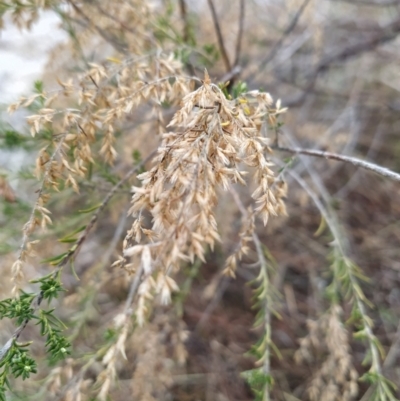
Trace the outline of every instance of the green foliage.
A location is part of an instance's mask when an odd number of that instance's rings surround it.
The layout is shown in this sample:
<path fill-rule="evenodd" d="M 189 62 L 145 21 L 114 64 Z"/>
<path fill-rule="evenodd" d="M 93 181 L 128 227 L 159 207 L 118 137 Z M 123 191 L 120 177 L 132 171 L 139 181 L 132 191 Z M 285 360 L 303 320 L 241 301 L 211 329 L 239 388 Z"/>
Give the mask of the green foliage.
<path fill-rule="evenodd" d="M 59 264 L 65 257 L 68 253 L 69 252 L 64 252 L 64 253 L 42 260 L 41 263 L 47 263 L 53 266 L 55 266 Z"/>
<path fill-rule="evenodd" d="M 79 213 L 86 214 L 86 213 L 90 213 L 98 209 L 101 205 L 101 203 L 99 203 L 95 205 L 85 209 L 79 210 Z"/>
<path fill-rule="evenodd" d="M 134 149 L 132 153 L 132 157 L 134 162 L 136 163 L 140 163 L 142 159 L 142 156 L 139 150 L 135 149 Z"/>
<path fill-rule="evenodd" d="M 174 50 L 174 58 L 180 61 L 185 65 L 188 65 L 190 61 L 190 56 L 191 56 L 193 52 L 192 49 L 185 47 L 181 47 L 183 48 L 178 48 Z"/>
<path fill-rule="evenodd" d="M 32 307 L 32 301 L 35 297 L 35 294 L 30 293 L 26 293 L 21 290 L 21 294 L 19 298 L 9 298 L 4 300 L 0 302 L 0 319 L 7 318 L 16 318 L 18 325 L 22 324 L 25 320 L 31 320 L 34 316 L 34 311 Z"/>
<path fill-rule="evenodd" d="M 36 179 L 36 178 L 33 172 L 32 168 L 28 167 L 22 167 L 17 174 L 17 177 L 24 180 L 31 180 Z"/>
<path fill-rule="evenodd" d="M 7 129 L 0 133 L 0 135 L 3 140 L 3 144 L 4 148 L 12 148 L 21 146 L 26 140 L 26 137 L 22 135 L 18 132 L 15 130 L 11 129 Z"/>
<path fill-rule="evenodd" d="M 43 297 L 43 299 L 48 300 L 49 304 L 53 298 L 57 298 L 59 293 L 66 290 L 62 287 L 62 285 L 60 281 L 60 270 L 56 278 L 52 275 L 47 276 L 36 281 L 33 281 L 40 283 L 40 290 Z"/>
<path fill-rule="evenodd" d="M 50 364 L 53 364 L 58 361 L 63 359 L 70 354 L 70 349 L 71 345 L 69 341 L 61 334 L 61 330 L 65 328 L 64 324 L 53 314 L 54 309 L 47 311 L 41 310 L 39 316 L 39 320 L 37 324 L 40 325 L 41 336 L 47 336 L 46 343 L 46 350 L 50 357 L 49 360 Z"/>
<path fill-rule="evenodd" d="M 34 83 L 34 92 L 39 94 L 43 93 L 44 90 L 43 81 L 39 80 L 36 80 Z"/>
<path fill-rule="evenodd" d="M 368 315 L 366 311 L 366 306 L 373 307 L 373 305 L 364 293 L 359 282 L 369 282 L 369 279 L 363 273 L 360 267 L 350 259 L 344 255 L 342 249 L 337 244 L 330 256 L 332 262 L 331 267 L 332 277 L 332 281 L 326 290 L 326 294 L 331 303 L 337 303 L 341 298 L 351 302 L 352 308 L 350 317 L 346 323 L 355 326 L 357 330 L 353 334 L 354 339 L 367 343 L 367 351 L 362 364 L 363 366 L 370 367 L 368 372 L 359 379 L 366 382 L 374 386 L 374 394 L 370 399 L 375 401 L 398 401 L 394 394 L 396 390 L 395 385 L 389 381 L 383 376 L 382 371 L 381 359 L 383 360 L 385 356 L 384 348 L 379 340 L 373 332 L 374 322 Z"/>
<path fill-rule="evenodd" d="M 271 375 L 267 375 L 263 373 L 262 369 L 251 369 L 253 370 L 244 371 L 241 375 L 245 380 L 248 384 L 252 390 L 255 396 L 255 401 L 262 401 L 264 396 L 264 392 L 266 387 L 271 387 L 274 383 L 273 377 Z"/>
<path fill-rule="evenodd" d="M 1 204 L 4 216 L 9 217 L 15 219 L 16 215 L 23 213 L 26 213 L 30 211 L 30 205 L 16 198 L 15 202 L 5 202 Z"/>
<path fill-rule="evenodd" d="M 276 291 L 271 284 L 271 277 L 275 272 L 278 264 L 266 246 L 260 248 L 262 254 L 260 258 L 260 271 L 258 277 L 249 284 L 254 285 L 253 296 L 253 309 L 257 310 L 256 318 L 254 324 L 254 328 L 262 328 L 262 334 L 257 343 L 252 346 L 248 354 L 257 357 L 257 365 L 263 365 L 267 360 L 267 369 L 265 366 L 245 372 L 243 376 L 246 380 L 255 395 L 255 401 L 263 400 L 265 394 L 269 394 L 270 390 L 273 385 L 273 378 L 270 374 L 270 365 L 271 351 L 275 352 L 278 358 L 282 357 L 280 352 L 272 340 L 271 336 L 272 332 L 271 325 L 271 314 L 279 318 L 280 317 L 276 309 L 276 304 L 279 297 Z"/>
<path fill-rule="evenodd" d="M 366 298 L 357 280 L 357 279 L 366 282 L 370 280 L 363 274 L 362 269 L 351 260 L 341 254 L 340 250 L 335 248 L 329 257 L 332 261 L 331 268 L 333 279 L 331 283 L 326 290 L 326 294 L 329 299 L 336 301 L 341 297 L 345 299 L 349 299 L 354 295 L 360 298 L 360 300 L 370 306 L 372 306 L 371 302 Z"/>
<path fill-rule="evenodd" d="M 178 29 L 177 30 L 173 21 L 174 5 L 172 1 L 166 2 L 165 12 L 156 19 L 156 27 L 154 33 L 155 37 L 162 43 L 167 40 L 171 40 L 175 43 L 182 43 L 183 39 Z"/>
<path fill-rule="evenodd" d="M 2 369 L 0 373 L 0 401 L 6 401 L 6 390 L 10 388 L 9 375 L 15 378 L 22 377 L 23 380 L 28 379 L 31 374 L 37 373 L 37 365 L 34 359 L 30 357 L 27 347 L 31 344 L 27 343 L 22 344 L 18 343 L 14 340 L 12 340 L 12 344 L 5 357 L 0 362 L 0 369 Z"/>
<path fill-rule="evenodd" d="M 359 380 L 367 383 L 371 385 L 376 386 L 370 398 L 371 401 L 398 401 L 398 399 L 393 395 L 398 389 L 396 385 L 381 374 L 371 371 L 364 374 Z"/>
<path fill-rule="evenodd" d="M 111 328 L 107 328 L 105 332 L 104 333 L 104 339 L 107 343 L 115 340 L 117 336 L 117 331 L 115 329 Z"/>
<path fill-rule="evenodd" d="M 114 185 L 118 182 L 118 178 L 113 174 L 111 173 L 108 165 L 104 163 L 99 163 L 96 165 L 98 168 L 98 172 L 100 176 L 113 185 Z"/>
<path fill-rule="evenodd" d="M 228 90 L 229 84 L 229 82 L 227 82 L 219 84 L 219 86 L 222 91 L 227 99 L 236 99 L 247 92 L 248 92 L 248 87 L 246 83 L 242 81 L 238 81 L 232 88 L 230 94 Z"/>
<path fill-rule="evenodd" d="M 11 360 L 11 365 L 10 363 L 12 373 L 16 379 L 21 376 L 23 380 L 29 378 L 31 373 L 37 373 L 36 367 L 37 367 L 35 360 L 28 356 L 27 350 L 23 349 L 24 348 L 19 347 L 17 352 L 15 352 Z"/>
<path fill-rule="evenodd" d="M 70 354 L 71 343 L 61 333 L 66 327 L 54 314 L 54 309 L 46 310 L 40 309 L 36 310 L 34 304 L 40 305 L 43 299 L 50 302 L 65 290 L 60 281 L 61 269 L 57 273 L 53 273 L 31 282 L 40 284 L 40 290 L 39 294 L 21 291 L 19 297 L 6 299 L 0 302 L 0 319 L 6 318 L 15 319 L 18 325 L 26 324 L 32 320 L 37 320 L 37 323 L 40 327 L 41 336 L 46 336 L 46 350 L 49 356 L 49 363 L 54 363 Z M 14 378 L 22 377 L 23 380 L 29 378 L 31 374 L 37 372 L 37 368 L 35 360 L 30 356 L 27 348 L 31 343 L 18 344 L 15 338 L 11 338 L 7 344 L 1 349 L 0 358 L 0 401 L 5 400 L 6 389 L 10 388 L 9 379 L 10 375 Z"/>
<path fill-rule="evenodd" d="M 248 91 L 248 87 L 246 83 L 247 82 L 239 81 L 233 86 L 232 91 L 232 97 L 235 99 L 239 97 Z"/>
<path fill-rule="evenodd" d="M 43 96 L 44 88 L 43 81 L 39 80 L 36 80 L 33 85 L 33 92 L 37 95 L 32 103 L 27 106 L 28 110 L 35 113 L 39 111 L 40 109 L 44 107 L 45 103 L 45 97 Z M 49 133 L 45 133 L 46 136 Z"/>
<path fill-rule="evenodd" d="M 7 254 L 13 250 L 13 247 L 10 245 L 6 243 L 0 243 L 0 255 L 5 254 Z"/>
<path fill-rule="evenodd" d="M 210 67 L 212 66 L 219 60 L 220 56 L 219 50 L 215 44 L 211 43 L 212 44 L 204 44 L 202 47 L 203 52 L 202 53 L 199 61 L 202 66 L 206 67 Z"/>

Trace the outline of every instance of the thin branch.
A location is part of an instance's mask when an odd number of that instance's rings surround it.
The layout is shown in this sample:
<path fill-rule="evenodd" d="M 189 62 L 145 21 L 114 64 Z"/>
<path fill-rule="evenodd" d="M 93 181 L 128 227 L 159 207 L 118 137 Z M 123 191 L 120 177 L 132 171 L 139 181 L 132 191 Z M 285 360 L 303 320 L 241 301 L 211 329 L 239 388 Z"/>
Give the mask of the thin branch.
<path fill-rule="evenodd" d="M 242 70 L 241 66 L 237 65 L 232 68 L 232 69 L 219 79 L 219 83 L 220 82 L 224 83 L 229 82 L 229 84 L 227 87 L 228 91 L 231 89 L 236 79 L 240 74 Z"/>
<path fill-rule="evenodd" d="M 324 57 L 317 66 L 314 74 L 317 74 L 322 71 L 326 69 L 334 62 L 344 60 L 364 52 L 369 51 L 373 49 L 379 45 L 391 40 L 395 39 L 400 32 L 400 19 L 396 19 L 396 20 L 388 24 L 383 28 L 379 34 L 374 35 L 366 40 L 361 41 L 357 43 L 352 44 L 338 51 L 334 52 L 330 52 L 328 56 Z"/>
<path fill-rule="evenodd" d="M 244 0 L 240 0 L 240 7 L 239 22 L 239 26 L 236 44 L 235 57 L 234 64 L 232 65 L 236 66 L 239 64 L 239 60 L 241 52 L 241 48 L 243 36 L 243 32 L 245 13 L 245 2 Z"/>
<path fill-rule="evenodd" d="M 94 214 L 74 246 L 69 251 L 56 267 L 53 272 L 53 276 L 56 276 L 59 272 L 78 252 L 83 243 L 87 238 L 89 232 L 93 227 L 97 221 L 100 214 L 108 204 L 111 199 L 117 192 L 120 187 L 135 173 L 157 153 L 155 149 L 149 156 L 130 170 L 110 191 L 105 198 L 100 206 Z M 26 327 L 30 320 L 31 319 L 26 319 L 15 331 L 12 336 L 0 350 L 0 362 L 3 360 L 12 346 L 13 342 L 17 340 Z M 43 300 L 43 291 L 40 291 L 31 303 L 34 312 L 36 312 Z"/>
<path fill-rule="evenodd" d="M 400 181 L 400 174 L 393 171 L 387 168 L 379 166 L 379 165 L 356 158 L 348 156 L 341 155 L 329 152 L 317 150 L 297 148 L 279 147 L 272 147 L 276 150 L 297 154 L 302 154 L 310 156 L 318 157 L 335 160 L 351 164 L 358 167 L 368 170 L 380 175 L 391 179 L 396 181 Z"/>
<path fill-rule="evenodd" d="M 83 379 L 88 369 L 102 356 L 104 356 L 104 348 L 100 348 L 79 370 L 79 373 L 71 380 L 67 384 L 63 389 L 60 395 L 56 400 L 62 400 L 70 389 L 75 388 L 78 392 L 80 389 L 80 385 L 78 385 Z M 127 299 L 125 303 L 124 313 L 125 317 L 125 327 L 129 322 L 129 317 L 133 315 L 133 310 L 131 306 L 138 289 L 143 272 L 143 267 L 142 264 L 136 272 L 135 275 L 131 281 L 130 287 Z M 108 349 L 112 346 L 111 344 Z"/>
<path fill-rule="evenodd" d="M 194 38 L 187 9 L 187 5 L 185 0 L 179 0 L 180 16 L 183 23 L 183 29 L 182 38 L 184 43 L 188 46 L 191 51 L 195 50 L 192 48 L 195 44 L 195 38 Z M 189 73 L 194 76 L 196 75 L 195 69 L 192 63 L 189 60 L 184 63 L 188 69 Z"/>
<path fill-rule="evenodd" d="M 68 1 L 76 12 L 78 14 L 82 17 L 88 26 L 89 27 L 93 27 L 97 32 L 104 40 L 110 44 L 118 51 L 123 54 L 127 54 L 127 49 L 125 45 L 119 42 L 118 39 L 103 29 L 101 28 L 84 13 L 81 8 L 78 7 L 72 0 L 68 0 Z"/>
<path fill-rule="evenodd" d="M 128 296 L 126 301 L 124 313 L 128 317 L 132 315 L 133 311 L 131 307 L 133 301 L 139 287 L 139 286 L 144 270 L 143 264 L 141 263 L 138 270 L 137 270 L 133 279 L 132 280 Z"/>
<path fill-rule="evenodd" d="M 216 12 L 213 0 L 208 0 L 208 2 L 212 15 L 212 17 L 215 29 L 217 36 L 219 48 L 226 68 L 226 71 L 228 72 L 232 69 L 225 47 L 224 41 L 222 35 L 222 33 L 219 22 Z"/>
<path fill-rule="evenodd" d="M 374 50 L 377 46 L 395 39 L 400 32 L 400 19 L 396 19 L 396 20 L 386 25 L 379 33 L 374 35 L 366 40 L 359 41 L 336 51 L 332 51 L 319 62 L 314 70 L 309 75 L 308 83 L 306 85 L 302 93 L 289 101 L 285 103 L 289 106 L 293 107 L 303 102 L 306 96 L 313 88 L 320 73 L 321 73 L 328 69 L 333 63 L 351 58 L 368 51 Z"/>
<path fill-rule="evenodd" d="M 381 7 L 399 6 L 399 1 L 397 0 L 380 0 L 376 1 L 368 0 L 330 0 L 333 2 L 349 3 L 355 6 L 364 6 Z"/>
<path fill-rule="evenodd" d="M 187 12 L 187 8 L 185 0 L 179 0 L 179 3 L 181 18 L 183 22 L 183 33 L 182 38 L 184 42 L 184 43 L 188 43 L 190 30 Z"/>
<path fill-rule="evenodd" d="M 400 354 L 400 322 L 399 322 L 395 336 L 395 339 L 390 348 L 384 361 L 383 366 L 384 369 L 387 370 L 391 369 L 395 364 L 396 363 L 396 359 Z"/>
<path fill-rule="evenodd" d="M 218 282 L 217 289 L 212 299 L 204 310 L 204 311 L 195 328 L 196 333 L 197 332 L 201 331 L 208 321 L 210 317 L 219 304 L 222 298 L 230 283 L 229 278 L 221 274 L 220 274 L 218 278 Z"/>
<path fill-rule="evenodd" d="M 293 31 L 310 0 L 305 0 L 300 7 L 288 25 L 284 31 L 282 35 L 272 48 L 267 56 L 262 60 L 260 64 L 259 71 L 263 69 L 275 56 L 281 47 L 284 41 L 290 34 Z"/>
<path fill-rule="evenodd" d="M 236 43 L 235 58 L 232 68 L 226 72 L 224 76 L 219 81 L 223 83 L 228 82 L 226 89 L 230 94 L 236 80 L 240 74 L 242 70 L 241 66 L 239 64 L 243 34 L 244 21 L 245 15 L 245 0 L 240 0 L 239 25 L 237 39 Z"/>
<path fill-rule="evenodd" d="M 100 206 L 92 217 L 89 223 L 84 230 L 76 243 L 58 265 L 58 268 L 65 266 L 78 251 L 85 240 L 89 232 L 93 227 L 97 221 L 100 214 L 104 209 L 115 194 L 121 186 L 125 184 L 131 177 L 135 173 L 141 168 L 150 160 L 153 158 L 157 151 L 155 150 L 149 155 L 145 159 L 130 170 L 110 191 L 105 198 Z"/>
<path fill-rule="evenodd" d="M 115 22 L 121 26 L 124 30 L 133 34 L 136 35 L 139 33 L 124 23 L 124 22 L 120 20 L 116 17 L 107 11 L 103 8 L 101 6 L 99 3 L 100 2 L 95 2 L 94 5 L 101 14 Z"/>

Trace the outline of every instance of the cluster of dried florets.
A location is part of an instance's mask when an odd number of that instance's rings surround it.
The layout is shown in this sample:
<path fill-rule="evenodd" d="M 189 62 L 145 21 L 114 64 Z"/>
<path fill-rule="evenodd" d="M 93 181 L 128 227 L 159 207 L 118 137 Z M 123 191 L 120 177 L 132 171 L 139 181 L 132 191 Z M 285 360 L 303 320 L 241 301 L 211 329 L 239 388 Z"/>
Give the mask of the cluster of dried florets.
<path fill-rule="evenodd" d="M 239 241 L 233 253 L 228 256 L 225 263 L 225 267 L 223 273 L 228 276 L 235 278 L 238 264 L 242 257 L 248 253 L 249 249 L 249 245 L 253 240 L 253 236 L 255 229 L 255 222 L 253 209 L 249 208 L 248 213 L 242 216 L 242 225 L 241 229 L 239 233 Z"/>
<path fill-rule="evenodd" d="M 253 168 L 256 188 L 252 195 L 257 205 L 255 211 L 266 224 L 270 215 L 286 214 L 282 198 L 284 191 L 281 186 L 274 192 L 275 177 L 265 153 L 269 150 L 268 139 L 260 135 L 260 128 L 265 121 L 271 121 L 285 109 L 274 108 L 270 94 L 253 91 L 234 100 L 228 100 L 218 86 L 213 85 L 207 74 L 201 87 L 184 97 L 182 108 L 176 113 L 169 126 L 179 127 L 179 131 L 165 133 L 153 168 L 137 177 L 142 181 L 142 186 L 133 188 L 134 193 L 130 212 L 135 218 L 132 228 L 128 233 L 124 243 L 124 256 L 141 259 L 125 265 L 128 270 L 135 270 L 139 263 L 144 271 L 144 278 L 139 289 L 139 303 L 137 311 L 138 322 L 143 322 L 146 301 L 158 291 L 164 304 L 170 301 L 171 292 L 178 288 L 170 275 L 178 270 L 181 262 L 193 261 L 196 256 L 204 261 L 206 244 L 212 249 L 216 241 L 220 241 L 214 209 L 218 201 L 218 191 L 220 187 L 226 189 L 233 183 L 246 184 L 244 177 L 248 173 L 240 168 L 247 166 Z M 150 229 L 142 226 L 148 212 L 153 222 Z M 143 234 L 147 238 L 146 245 L 141 244 Z"/>
<path fill-rule="evenodd" d="M 79 183 L 86 175 L 90 164 L 94 164 L 94 154 L 99 153 L 107 163 L 113 164 L 118 155 L 115 145 L 115 131 L 126 124 L 132 114 L 139 105 L 149 105 L 141 115 L 147 118 L 152 115 L 157 115 L 157 127 L 163 127 L 162 102 L 176 103 L 186 94 L 190 92 L 191 80 L 182 74 L 182 64 L 172 56 L 160 53 L 138 57 L 123 61 L 115 60 L 102 65 L 94 64 L 74 82 L 70 80 L 64 82 L 58 81 L 62 89 L 50 92 L 43 90 L 28 98 L 24 97 L 9 107 L 10 112 L 34 104 L 38 110 L 37 114 L 26 117 L 32 136 L 45 143 L 36 160 L 36 174 L 42 181 L 37 200 L 29 220 L 23 230 L 24 236 L 20 254 L 13 267 L 15 288 L 13 292 L 17 293 L 23 278 L 22 264 L 32 255 L 29 238 L 38 226 L 45 228 L 47 224 L 51 224 L 50 213 L 45 207 L 49 197 L 48 190 L 53 189 L 58 191 L 61 184 L 72 187 L 75 192 L 79 192 Z M 78 103 L 78 108 L 64 108 L 65 98 L 71 98 Z"/>
<path fill-rule="evenodd" d="M 310 401 L 328 400 L 335 401 L 343 400 L 350 401 L 355 399 L 358 393 L 358 374 L 352 363 L 351 353 L 347 331 L 341 321 L 342 310 L 339 305 L 333 305 L 328 313 L 322 315 L 318 321 L 308 321 L 309 334 L 300 340 L 300 349 L 295 353 L 295 358 L 298 363 L 305 361 L 316 365 L 316 354 L 327 353 L 327 357 L 314 373 L 310 381 L 308 389 L 308 394 Z"/>

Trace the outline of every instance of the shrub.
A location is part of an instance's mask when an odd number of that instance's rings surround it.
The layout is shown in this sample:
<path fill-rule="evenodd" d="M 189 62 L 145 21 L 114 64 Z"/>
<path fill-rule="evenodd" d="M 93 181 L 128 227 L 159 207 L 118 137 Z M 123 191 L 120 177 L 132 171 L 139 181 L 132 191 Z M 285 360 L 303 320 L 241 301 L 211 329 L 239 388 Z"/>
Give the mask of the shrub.
<path fill-rule="evenodd" d="M 41 399 L 87 400 L 92 399 L 186 399 L 173 389 L 182 384 L 190 391 L 191 381 L 202 381 L 189 346 L 211 312 L 207 308 L 197 328 L 190 328 L 183 313 L 203 269 L 213 263 L 219 268 L 207 285 L 200 284 L 204 297 L 211 299 L 210 308 L 214 308 L 229 281 L 240 274 L 250 280 L 257 338 L 247 329 L 252 343 L 241 377 L 241 398 L 250 387 L 256 400 L 297 399 L 298 391 L 284 397 L 275 384 L 279 375 L 290 377 L 289 367 L 274 374 L 274 363 L 294 361 L 311 369 L 300 397 L 311 400 L 358 400 L 361 384 L 365 399 L 395 400 L 396 386 L 384 375 L 384 347 L 375 332 L 368 308 L 374 306 L 365 292 L 366 275 L 353 259 L 348 235 L 317 173 L 306 162 L 314 187 L 292 167 L 308 155 L 349 163 L 400 182 L 399 173 L 350 156 L 292 146 L 284 134 L 282 118 L 287 109 L 261 89 L 248 90 L 246 83 L 238 80 L 243 60 L 245 1 L 240 1 L 234 63 L 230 62 L 215 4 L 208 0 L 213 21 L 202 28 L 183 1 L 155 5 L 140 0 L 104 2 L 6 2 L 0 8 L 5 17 L 11 14 L 15 23 L 28 28 L 40 15 L 42 8 L 57 13 L 71 40 L 52 53 L 52 62 L 57 76 L 58 90 L 46 90 L 50 82 L 36 82 L 33 94 L 9 106 L 10 113 L 26 109 L 31 138 L 7 127 L 2 134 L 2 148 L 23 147 L 28 154 L 37 153 L 34 175 L 38 183 L 32 208 L 22 230 L 22 241 L 14 258 L 10 250 L 17 248 L 4 239 L 4 266 L 14 259 L 3 275 L 13 286 L 0 304 L 0 319 L 11 319 L 17 327 L 0 350 L 0 399 L 36 392 Z M 315 204 L 322 220 L 316 236 L 326 233 L 322 240 L 330 250 L 323 253 L 330 265 L 329 276 L 315 297 L 320 303 L 314 320 L 302 321 L 303 329 L 296 332 L 300 345 L 288 355 L 282 354 L 272 337 L 283 308 L 277 282 L 281 273 L 262 227 L 274 216 L 281 230 L 285 230 L 287 182 L 291 176 Z M 15 237 L 14 228 L 28 214 L 26 204 L 18 200 L 5 175 L 0 182 L 5 207 L 3 212 L 10 238 Z M 206 374 L 208 389 L 196 390 L 207 399 L 221 399 L 215 370 Z M 217 369 L 212 355 L 230 359 L 221 342 L 214 338 L 208 345 L 212 351 L 208 363 Z M 363 367 L 355 355 L 360 346 L 350 340 L 349 331 L 365 346 Z M 303 2 L 284 34 L 289 35 L 309 2 Z M 224 66 L 226 74 L 218 81 L 211 80 L 207 68 L 217 76 Z M 285 39 L 283 35 L 269 53 L 271 60 Z M 215 29 L 218 46 L 203 41 L 213 34 Z M 130 391 L 115 384 L 129 378 Z M 30 379 L 23 387 L 17 378 Z M 42 380 L 37 384 L 32 380 L 33 373 Z M 321 62 L 315 74 L 327 68 Z M 283 160 L 284 152 L 294 155 Z M 197 374 L 187 374 L 186 368 Z"/>

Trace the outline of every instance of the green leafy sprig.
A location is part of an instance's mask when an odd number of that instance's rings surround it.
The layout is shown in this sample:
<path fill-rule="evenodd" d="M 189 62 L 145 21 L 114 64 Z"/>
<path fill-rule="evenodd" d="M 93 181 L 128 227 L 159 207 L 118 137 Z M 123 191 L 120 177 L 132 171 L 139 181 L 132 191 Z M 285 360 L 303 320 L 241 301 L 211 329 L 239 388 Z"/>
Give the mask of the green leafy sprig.
<path fill-rule="evenodd" d="M 41 284 L 39 293 L 27 292 L 21 291 L 19 297 L 6 299 L 0 302 L 0 319 L 6 318 L 15 319 L 18 326 L 11 339 L 0 349 L 0 401 L 6 401 L 6 389 L 11 389 L 10 384 L 10 378 L 16 378 L 20 377 L 24 380 L 30 377 L 30 375 L 37 372 L 37 365 L 35 361 L 31 356 L 28 349 L 30 342 L 22 344 L 18 343 L 18 339 L 23 330 L 30 321 L 37 320 L 37 325 L 40 325 L 42 336 L 46 336 L 46 350 L 49 355 L 49 361 L 52 363 L 64 358 L 70 353 L 70 344 L 66 337 L 61 334 L 66 327 L 54 314 L 54 308 L 47 311 L 39 308 L 43 300 L 50 302 L 59 296 L 61 292 L 65 291 L 61 282 L 61 268 L 50 274 L 32 282 Z"/>

